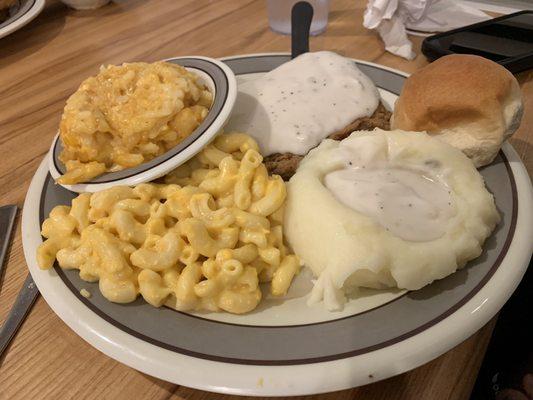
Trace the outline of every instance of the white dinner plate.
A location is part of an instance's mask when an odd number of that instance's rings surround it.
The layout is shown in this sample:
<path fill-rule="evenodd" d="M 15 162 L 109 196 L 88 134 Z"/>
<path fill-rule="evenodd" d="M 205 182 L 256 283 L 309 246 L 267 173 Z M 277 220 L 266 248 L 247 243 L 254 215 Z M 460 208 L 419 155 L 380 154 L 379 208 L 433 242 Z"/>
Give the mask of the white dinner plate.
<path fill-rule="evenodd" d="M 32 20 L 41 12 L 45 4 L 45 0 L 19 0 L 10 10 L 10 17 L 6 20 L 0 23 L 0 39 L 14 32 L 30 22 Z"/>
<path fill-rule="evenodd" d="M 139 371 L 181 385 L 221 393 L 268 396 L 304 395 L 345 389 L 381 380 L 404 372 L 432 360 L 470 336 L 496 314 L 517 286 L 528 264 L 532 250 L 533 225 L 529 221 L 532 205 L 532 186 L 528 175 L 516 152 L 506 143 L 494 163 L 480 170 L 502 216 L 502 221 L 485 244 L 483 254 L 461 270 L 418 291 L 366 290 L 349 300 L 342 312 L 326 312 L 321 305 L 309 307 L 304 303 L 311 287 L 310 275 L 305 271 L 298 276 L 285 299 L 274 299 L 267 296 L 257 310 L 242 316 L 220 313 L 182 313 L 163 307 L 156 310 L 141 299 L 126 305 L 111 303 L 101 296 L 96 284 L 82 281 L 75 270 L 63 270 L 58 267 L 45 271 L 38 269 L 35 256 L 37 246 L 41 243 L 40 225 L 53 206 L 69 203 L 75 194 L 53 183 L 45 159 L 35 174 L 25 201 L 22 223 L 24 253 L 31 273 L 42 295 L 56 314 L 82 338 L 107 355 Z M 225 58 L 225 62 L 235 73 L 238 83 L 255 78 L 289 60 L 287 54 L 261 54 Z M 363 72 L 375 82 L 386 105 L 391 107 L 405 80 L 404 73 L 371 63 L 355 61 Z M 81 289 L 89 290 L 93 295 L 87 299 L 79 293 Z"/>

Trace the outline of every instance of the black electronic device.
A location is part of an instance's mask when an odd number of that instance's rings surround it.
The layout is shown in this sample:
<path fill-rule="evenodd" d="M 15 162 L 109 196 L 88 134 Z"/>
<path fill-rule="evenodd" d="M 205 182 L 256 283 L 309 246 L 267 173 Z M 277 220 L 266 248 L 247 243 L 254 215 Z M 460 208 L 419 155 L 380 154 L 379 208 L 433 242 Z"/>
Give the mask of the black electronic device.
<path fill-rule="evenodd" d="M 482 56 L 498 63 L 514 73 L 533 68 L 533 11 L 522 11 L 515 13 L 434 35 L 425 39 L 422 44 L 422 52 L 432 61 L 442 56 L 450 54 L 473 54 Z"/>

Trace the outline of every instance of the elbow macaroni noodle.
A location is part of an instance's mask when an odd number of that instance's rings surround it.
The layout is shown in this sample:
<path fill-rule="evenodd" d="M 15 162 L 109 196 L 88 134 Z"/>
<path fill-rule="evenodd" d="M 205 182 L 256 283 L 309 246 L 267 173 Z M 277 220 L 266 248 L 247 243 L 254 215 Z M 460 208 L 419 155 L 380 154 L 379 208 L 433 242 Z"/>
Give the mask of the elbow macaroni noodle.
<path fill-rule="evenodd" d="M 181 311 L 192 310 L 224 311 L 239 314 L 253 310 L 261 300 L 260 282 L 271 282 L 271 293 L 278 296 L 286 293 L 300 266 L 298 258 L 289 252 L 283 241 L 283 207 L 287 190 L 280 176 L 268 176 L 255 140 L 244 134 L 231 133 L 219 136 L 193 159 L 164 177 L 164 183 L 145 183 L 132 188 L 120 186 L 92 194 L 82 194 L 72 201 L 72 206 L 56 206 L 42 225 L 42 235 L 46 238 L 37 251 L 38 264 L 43 269 L 51 268 L 56 260 L 61 268 L 79 270 L 81 279 L 92 282 L 99 281 L 99 289 L 108 300 L 120 303 L 132 302 L 140 294 L 150 304 L 156 307 L 166 304 Z"/>

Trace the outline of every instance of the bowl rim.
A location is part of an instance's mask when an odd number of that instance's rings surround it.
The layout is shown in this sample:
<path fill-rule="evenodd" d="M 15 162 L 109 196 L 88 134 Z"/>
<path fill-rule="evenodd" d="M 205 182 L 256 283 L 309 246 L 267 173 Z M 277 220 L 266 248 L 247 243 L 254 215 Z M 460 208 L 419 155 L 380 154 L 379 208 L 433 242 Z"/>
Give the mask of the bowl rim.
<path fill-rule="evenodd" d="M 214 88 L 214 97 L 212 106 L 203 122 L 187 138 L 171 149 L 163 154 L 137 166 L 113 172 L 107 172 L 88 181 L 72 185 L 61 184 L 67 189 L 76 192 L 92 192 L 118 185 L 135 185 L 159 178 L 190 159 L 202 149 L 221 131 L 228 119 L 235 103 L 237 92 L 237 85 L 235 76 L 229 67 L 219 60 L 201 56 L 183 56 L 161 60 L 184 66 L 189 70 L 198 71 L 200 76 L 204 81 L 209 78 L 211 82 L 206 82 L 209 87 Z M 57 132 L 50 146 L 49 169 L 53 178 L 57 180 L 65 171 L 64 165 L 59 161 L 59 156 L 62 146 Z"/>

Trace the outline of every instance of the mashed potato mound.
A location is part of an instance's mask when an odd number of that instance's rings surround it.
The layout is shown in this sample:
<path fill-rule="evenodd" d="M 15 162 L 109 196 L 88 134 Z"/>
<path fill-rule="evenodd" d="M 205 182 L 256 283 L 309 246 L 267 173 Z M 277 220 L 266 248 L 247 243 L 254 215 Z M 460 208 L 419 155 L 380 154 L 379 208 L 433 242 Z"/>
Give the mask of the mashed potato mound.
<path fill-rule="evenodd" d="M 371 132 L 355 132 L 341 142 L 325 140 L 305 157 L 288 185 L 288 197 L 285 216 L 285 230 L 289 242 L 295 252 L 313 272 L 317 279 L 309 300 L 311 304 L 323 300 L 328 310 L 342 309 L 345 292 L 358 287 L 382 288 L 397 287 L 402 289 L 415 290 L 451 274 L 481 254 L 484 241 L 492 232 L 499 220 L 493 197 L 485 187 L 483 179 L 469 159 L 460 151 L 424 133 L 397 131 L 384 131 L 377 129 Z M 353 159 L 363 167 L 387 172 L 387 168 L 405 171 L 423 172 L 442 184 L 450 200 L 445 200 L 452 210 L 439 223 L 443 224 L 439 237 L 415 241 L 402 238 L 369 213 L 359 212 L 339 200 L 326 186 L 326 175 L 352 166 Z"/>

